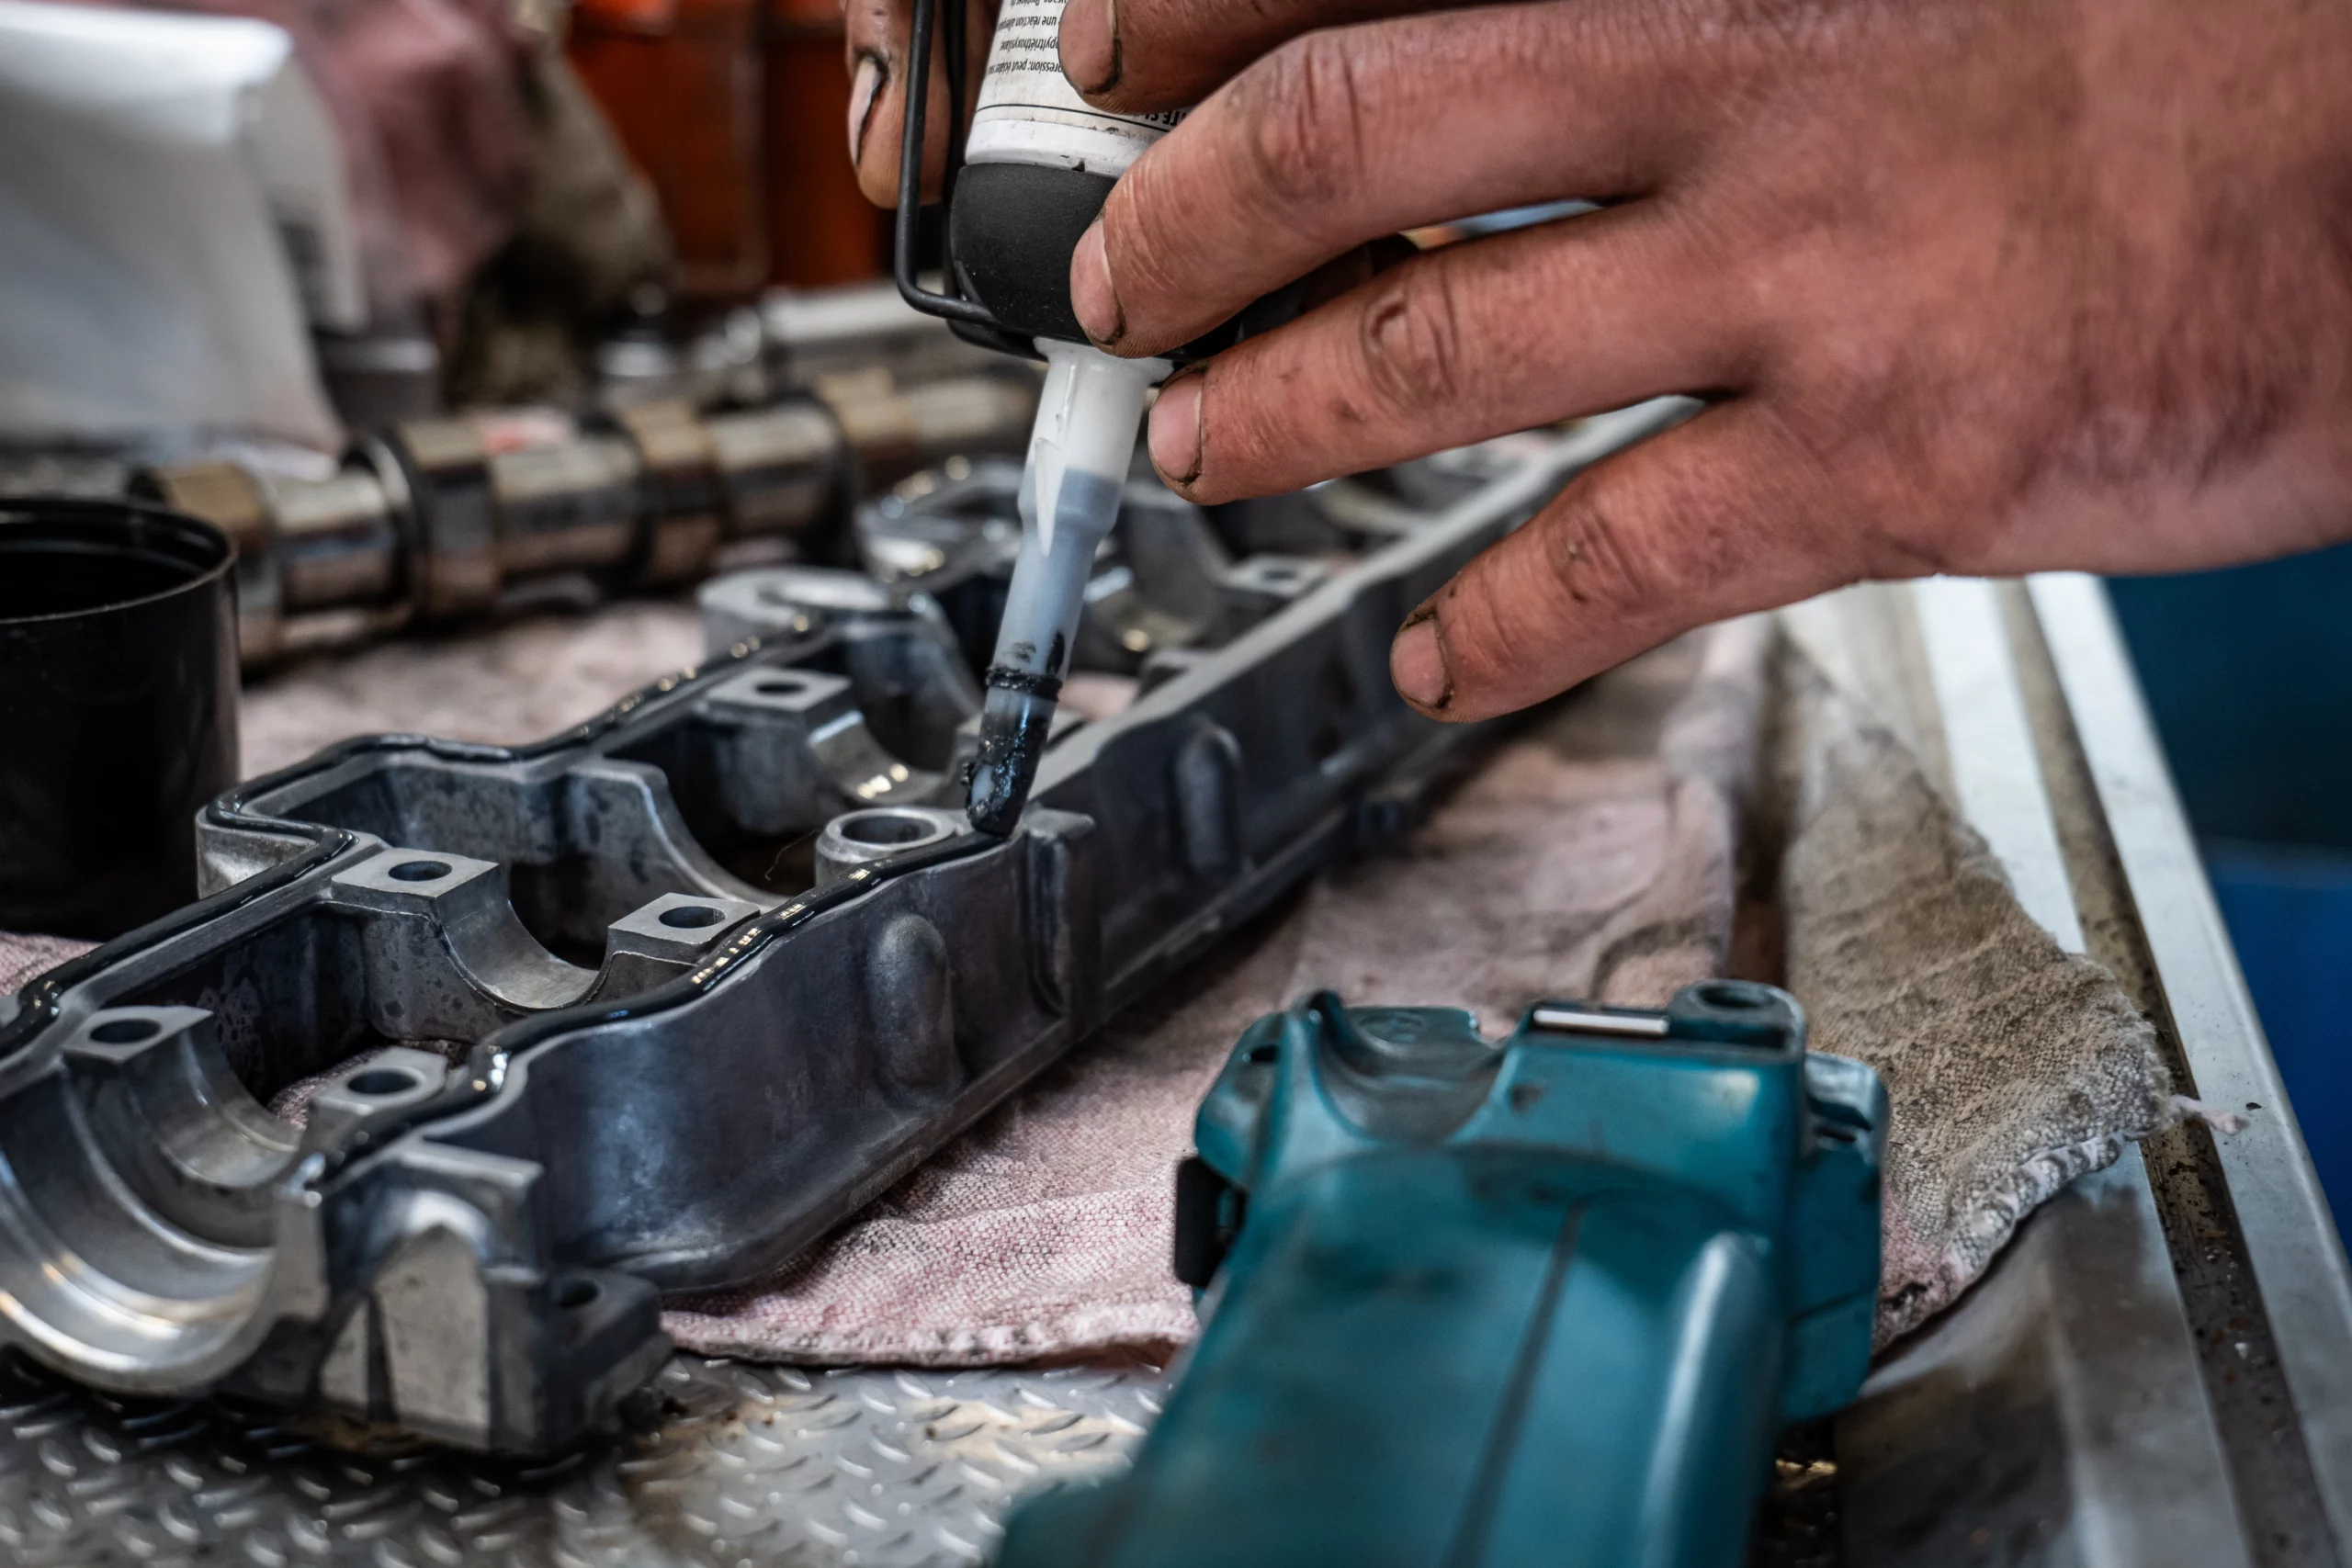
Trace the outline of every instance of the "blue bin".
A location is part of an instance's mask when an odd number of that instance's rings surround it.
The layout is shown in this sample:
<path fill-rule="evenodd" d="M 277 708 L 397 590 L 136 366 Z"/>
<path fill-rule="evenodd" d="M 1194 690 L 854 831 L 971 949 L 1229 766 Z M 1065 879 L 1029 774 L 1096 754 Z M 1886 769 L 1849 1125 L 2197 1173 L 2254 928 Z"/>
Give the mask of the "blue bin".
<path fill-rule="evenodd" d="M 2225 571 L 2111 581 L 2111 593 L 2237 954 L 2335 1213 L 2352 1213 L 2352 547 Z"/>

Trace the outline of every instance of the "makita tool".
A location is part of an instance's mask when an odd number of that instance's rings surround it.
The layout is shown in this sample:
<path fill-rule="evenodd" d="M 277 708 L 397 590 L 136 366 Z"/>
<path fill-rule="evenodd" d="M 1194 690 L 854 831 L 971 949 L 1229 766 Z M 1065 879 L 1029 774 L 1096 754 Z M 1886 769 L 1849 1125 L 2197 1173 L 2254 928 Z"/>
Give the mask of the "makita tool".
<path fill-rule="evenodd" d="M 1346 1007 L 1327 992 L 1249 1028 L 1197 1117 L 1198 1156 L 1180 1171 L 1176 1272 L 1204 1290 L 1204 1333 L 1131 1472 L 1106 1485 L 1051 1494 L 1015 1516 L 1000 1562 L 1006 1568 L 1339 1563 L 1691 1568 L 1740 1562 L 1776 1432 L 1849 1401 L 1869 1361 L 1879 1266 L 1880 1168 L 1888 1109 L 1879 1080 L 1860 1064 L 1804 1052 L 1803 1011 L 1786 994 L 1761 985 L 1715 980 L 1683 989 L 1664 1012 L 1541 1003 L 1498 1045 L 1459 1010 Z"/>

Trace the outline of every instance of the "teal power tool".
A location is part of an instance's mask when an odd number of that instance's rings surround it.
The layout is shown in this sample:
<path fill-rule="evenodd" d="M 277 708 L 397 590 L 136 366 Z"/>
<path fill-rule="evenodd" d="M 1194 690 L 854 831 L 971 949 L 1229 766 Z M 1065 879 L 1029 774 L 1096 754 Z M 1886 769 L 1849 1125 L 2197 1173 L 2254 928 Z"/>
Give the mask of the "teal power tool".
<path fill-rule="evenodd" d="M 1001 1568 L 1159 1568 L 1322 1563 L 1465 1568 L 1523 1564 L 1663 1568 L 1739 1562 L 1779 1428 L 1836 1409 L 1858 1392 L 1869 1358 L 1879 1269 L 1880 1168 L 1888 1109 L 1882 1085 L 1859 1063 L 1805 1053 L 1804 1013 L 1787 994 L 1760 985 L 1714 980 L 1683 989 L 1662 1013 L 1555 1002 L 1536 1005 L 1499 1045 L 1455 1009 L 1349 1009 L 1327 992 L 1249 1028 L 1197 1116 L 1197 1156 L 1179 1172 L 1177 1273 L 1204 1290 L 1204 1332 L 1132 1470 L 1111 1483 L 1041 1496 L 1012 1520 Z"/>

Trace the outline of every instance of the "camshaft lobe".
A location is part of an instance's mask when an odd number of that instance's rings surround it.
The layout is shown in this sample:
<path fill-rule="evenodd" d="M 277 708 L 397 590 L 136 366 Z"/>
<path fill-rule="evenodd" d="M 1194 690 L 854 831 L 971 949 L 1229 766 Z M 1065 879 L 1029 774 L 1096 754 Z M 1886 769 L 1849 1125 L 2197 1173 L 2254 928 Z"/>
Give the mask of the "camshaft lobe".
<path fill-rule="evenodd" d="M 360 439 L 334 473 L 316 479 L 266 474 L 235 459 L 159 465 L 135 475 L 131 491 L 207 519 L 229 533 L 239 547 L 240 658 L 251 668 L 297 649 L 368 639 L 409 624 L 489 612 L 519 589 L 564 573 L 583 573 L 606 591 L 639 591 L 691 582 L 708 573 L 721 547 L 739 539 L 826 536 L 844 526 L 858 491 L 958 454 L 1017 451 L 1035 400 L 1024 378 L 987 374 L 899 389 L 854 378 L 759 409 L 704 414 L 680 403 L 650 404 L 587 423 L 548 410 L 509 410 L 402 423 Z"/>

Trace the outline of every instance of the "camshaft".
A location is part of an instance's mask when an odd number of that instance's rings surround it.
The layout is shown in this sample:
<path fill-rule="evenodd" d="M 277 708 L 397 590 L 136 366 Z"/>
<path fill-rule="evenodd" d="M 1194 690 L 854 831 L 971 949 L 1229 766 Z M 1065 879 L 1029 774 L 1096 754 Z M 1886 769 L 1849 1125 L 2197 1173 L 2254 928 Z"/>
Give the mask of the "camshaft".
<path fill-rule="evenodd" d="M 237 544 L 241 659 L 249 669 L 297 651 L 386 635 L 403 626 L 490 612 L 560 575 L 581 574 L 606 592 L 660 591 L 706 576 L 726 545 L 752 538 L 797 539 L 802 556 L 824 554 L 860 494 L 953 455 L 1019 451 L 1035 409 L 1035 382 L 1021 375 L 982 374 L 902 387 L 849 377 L 750 411 L 699 412 L 686 401 L 654 402 L 579 420 L 551 410 L 509 410 L 406 422 L 361 437 L 330 477 L 289 478 L 233 458 L 156 465 L 133 476 L 132 491 L 210 520 Z"/>

